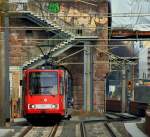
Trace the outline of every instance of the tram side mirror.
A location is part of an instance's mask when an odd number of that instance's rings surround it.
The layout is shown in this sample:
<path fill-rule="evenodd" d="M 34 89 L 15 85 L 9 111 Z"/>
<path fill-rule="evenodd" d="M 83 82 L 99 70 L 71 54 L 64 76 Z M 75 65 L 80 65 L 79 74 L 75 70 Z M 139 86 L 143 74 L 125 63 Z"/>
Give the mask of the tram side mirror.
<path fill-rule="evenodd" d="M 24 85 L 23 84 L 23 80 L 20 80 L 20 86 Z"/>

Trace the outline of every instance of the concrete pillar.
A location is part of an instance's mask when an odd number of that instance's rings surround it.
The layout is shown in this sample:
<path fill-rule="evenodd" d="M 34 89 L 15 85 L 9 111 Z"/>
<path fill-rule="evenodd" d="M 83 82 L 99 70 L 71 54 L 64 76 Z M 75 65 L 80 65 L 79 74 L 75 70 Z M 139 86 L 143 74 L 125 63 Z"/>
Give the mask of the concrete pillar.
<path fill-rule="evenodd" d="M 0 126 L 4 126 L 5 119 L 4 110 L 4 93 L 5 95 L 4 90 L 4 66 L 3 68 L 4 64 L 4 40 L 3 42 L 4 37 L 4 33 L 1 29 L 0 36 L 0 67 L 1 65 L 0 74 L 0 88 L 1 86 L 0 91 L 0 113 L 1 111 L 0 116 Z M 1 26 L 0 27 L 2 27 L 3 17 L 2 13 L 0 16 L 0 20 L 1 24 L 0 22 Z"/>
<path fill-rule="evenodd" d="M 89 112 L 93 110 L 93 65 L 92 61 L 93 63 L 92 49 L 91 47 L 87 47 L 86 45 L 90 45 L 88 43 L 88 41 L 84 47 L 84 83 L 83 81 L 84 89 L 84 96 L 83 94 L 84 100 L 84 109 L 83 107 L 84 111 L 85 111 Z"/>
<path fill-rule="evenodd" d="M 8 63 L 9 65 L 8 57 L 9 59 L 8 52 L 8 43 L 9 39 L 8 32 L 9 19 L 6 12 L 7 8 L 6 0 L 1 0 L 0 3 L 1 10 L 0 13 L 0 45 L 0 67 L 1 65 L 0 72 L 0 126 L 4 126 L 6 122 L 10 120 L 10 109 L 9 90 L 9 70 Z"/>

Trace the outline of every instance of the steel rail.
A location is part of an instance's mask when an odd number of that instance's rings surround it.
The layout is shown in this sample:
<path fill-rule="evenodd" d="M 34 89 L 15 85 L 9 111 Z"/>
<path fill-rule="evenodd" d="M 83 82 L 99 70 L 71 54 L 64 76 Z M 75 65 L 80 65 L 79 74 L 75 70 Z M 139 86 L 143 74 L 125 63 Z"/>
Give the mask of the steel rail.
<path fill-rule="evenodd" d="M 80 123 L 80 125 L 81 137 L 87 137 L 85 125 L 83 121 Z"/>
<path fill-rule="evenodd" d="M 110 123 L 104 123 L 104 125 L 107 129 L 111 135 L 113 137 L 117 137 L 117 136 L 112 129 L 109 124 Z"/>
<path fill-rule="evenodd" d="M 80 124 L 81 136 L 82 137 L 87 137 L 87 132 L 86 131 L 85 124 L 87 123 L 91 124 L 89 123 L 93 123 L 97 122 L 95 123 L 99 122 L 97 123 L 101 122 L 105 125 L 103 126 L 107 128 L 106 129 L 110 134 L 112 137 L 117 137 L 117 136 L 112 129 L 109 124 L 109 122 L 111 122 L 111 120 L 109 121 L 110 120 L 90 120 L 86 121 L 82 121 Z M 113 121 L 113 120 L 112 119 L 112 121 Z M 116 121 L 117 121 L 117 120 L 116 119 Z"/>
<path fill-rule="evenodd" d="M 32 131 L 32 128 L 34 127 L 30 126 L 28 127 L 17 136 L 20 137 L 24 137 L 31 129 Z"/>
<path fill-rule="evenodd" d="M 58 128 L 59 124 L 55 124 L 52 129 L 49 135 L 47 136 L 50 137 L 55 137 L 56 132 Z"/>

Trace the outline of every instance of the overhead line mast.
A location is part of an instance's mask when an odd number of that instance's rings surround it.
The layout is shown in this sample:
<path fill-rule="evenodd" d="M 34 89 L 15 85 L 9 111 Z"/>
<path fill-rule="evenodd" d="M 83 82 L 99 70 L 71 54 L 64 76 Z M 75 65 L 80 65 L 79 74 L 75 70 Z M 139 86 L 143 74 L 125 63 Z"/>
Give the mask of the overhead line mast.
<path fill-rule="evenodd" d="M 7 12 L 8 14 L 8 1 L 6 0 L 0 0 L 0 28 L 5 27 L 4 29 L 0 29 L 0 67 L 1 65 L 0 74 L 0 126 L 5 126 L 6 122 L 9 122 L 10 120 L 10 102 L 9 95 L 10 97 L 9 86 L 9 63 L 8 48 L 9 30 L 8 31 L 9 23 L 9 18 Z"/>

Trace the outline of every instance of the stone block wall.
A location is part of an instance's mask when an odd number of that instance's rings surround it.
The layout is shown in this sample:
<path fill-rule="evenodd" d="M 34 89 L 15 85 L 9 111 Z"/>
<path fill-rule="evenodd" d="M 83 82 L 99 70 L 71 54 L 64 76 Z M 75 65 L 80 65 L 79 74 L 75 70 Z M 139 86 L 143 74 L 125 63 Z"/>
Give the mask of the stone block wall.
<path fill-rule="evenodd" d="M 109 60 L 107 52 L 108 52 L 108 17 L 106 16 L 108 12 L 108 2 L 104 1 L 103 1 L 99 3 L 99 7 L 98 7 L 97 11 L 100 15 L 102 17 L 96 25 L 97 25 L 97 28 L 99 39 L 97 43 L 97 47 L 95 48 L 94 49 L 94 70 L 93 74 L 94 90 L 94 110 L 96 111 L 100 111 L 100 112 L 104 111 L 104 103 L 105 95 L 104 97 L 105 83 L 105 79 L 107 72 L 108 74 L 109 68 Z"/>

